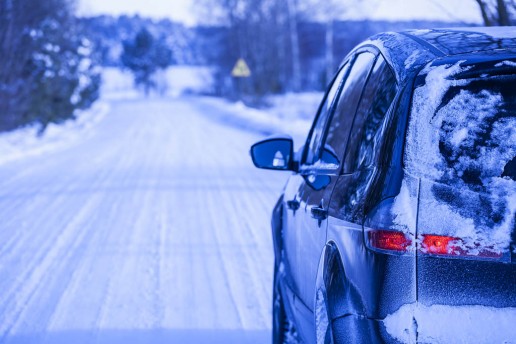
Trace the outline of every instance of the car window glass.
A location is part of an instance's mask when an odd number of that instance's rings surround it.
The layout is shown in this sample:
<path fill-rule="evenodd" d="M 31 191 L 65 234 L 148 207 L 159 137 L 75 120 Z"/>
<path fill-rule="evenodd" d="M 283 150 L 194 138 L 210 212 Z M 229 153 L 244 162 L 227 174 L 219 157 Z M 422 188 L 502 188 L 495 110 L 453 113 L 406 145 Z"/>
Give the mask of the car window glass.
<path fill-rule="evenodd" d="M 365 52 L 358 55 L 343 86 L 338 99 L 325 142 L 325 150 L 330 151 L 341 160 L 344 154 L 356 109 L 369 73 L 373 65 L 375 59 L 375 55 L 369 52 Z M 337 169 L 340 164 L 336 164 Z"/>
<path fill-rule="evenodd" d="M 396 78 L 383 58 L 379 56 L 364 90 L 355 118 L 353 125 L 353 129 L 350 135 L 346 156 L 344 170 L 348 172 L 362 167 L 371 166 L 375 159 L 375 151 L 379 144 L 380 133 L 384 117 L 392 102 L 396 93 Z"/>
<path fill-rule="evenodd" d="M 321 106 L 316 121 L 313 126 L 308 141 L 307 139 L 308 144 L 304 163 L 309 165 L 314 163 L 316 159 L 318 148 L 319 148 L 326 123 L 331 111 L 333 102 L 335 97 L 344 77 L 347 73 L 348 67 L 348 63 L 343 67 L 342 67 L 334 81 Z"/>

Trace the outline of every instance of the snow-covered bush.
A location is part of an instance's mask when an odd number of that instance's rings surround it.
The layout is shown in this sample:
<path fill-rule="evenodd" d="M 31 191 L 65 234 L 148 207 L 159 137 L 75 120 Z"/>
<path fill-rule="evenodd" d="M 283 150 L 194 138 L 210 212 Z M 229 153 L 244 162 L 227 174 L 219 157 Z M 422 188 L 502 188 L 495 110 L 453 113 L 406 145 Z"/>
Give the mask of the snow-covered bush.
<path fill-rule="evenodd" d="M 90 43 L 78 32 L 75 19 L 72 14 L 69 0 L 52 0 L 37 2 L 26 0 L 0 0 L 0 34 L 2 63 L 0 67 L 0 130 L 9 130 L 32 123 L 40 123 L 42 132 L 49 123 L 58 123 L 73 117 L 76 110 L 87 108 L 98 98 L 98 91 L 100 84 L 100 71 L 97 67 Z"/>

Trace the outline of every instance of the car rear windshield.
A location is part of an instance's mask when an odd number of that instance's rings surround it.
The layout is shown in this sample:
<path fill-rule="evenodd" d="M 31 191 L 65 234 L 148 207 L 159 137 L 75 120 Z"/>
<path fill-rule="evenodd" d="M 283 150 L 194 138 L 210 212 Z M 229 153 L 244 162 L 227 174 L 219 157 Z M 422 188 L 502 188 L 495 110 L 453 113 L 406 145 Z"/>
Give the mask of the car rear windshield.
<path fill-rule="evenodd" d="M 516 204 L 516 178 L 515 174 L 516 138 L 516 62 L 504 61 L 495 64 L 487 73 L 471 72 L 475 66 L 463 66 L 461 61 L 454 64 L 426 67 L 415 86 L 406 139 L 404 161 L 406 174 L 422 180 L 420 198 L 435 206 L 432 223 L 437 218 L 462 218 L 456 230 L 466 230 L 466 224 L 471 224 L 469 231 L 471 235 L 486 231 L 504 238 L 503 242 L 506 246 L 514 227 Z M 449 228 L 449 222 L 441 225 Z M 435 213 L 442 208 L 442 213 Z"/>
<path fill-rule="evenodd" d="M 476 78 L 460 79 L 452 77 L 465 69 L 457 64 L 452 66 L 439 66 L 427 72 L 424 83 L 415 87 L 406 144 L 405 162 L 407 170 L 419 176 L 453 186 L 466 186 L 475 191 L 484 191 L 491 178 L 516 179 L 514 162 L 516 147 L 516 67 L 513 74 L 490 75 L 483 74 Z"/>

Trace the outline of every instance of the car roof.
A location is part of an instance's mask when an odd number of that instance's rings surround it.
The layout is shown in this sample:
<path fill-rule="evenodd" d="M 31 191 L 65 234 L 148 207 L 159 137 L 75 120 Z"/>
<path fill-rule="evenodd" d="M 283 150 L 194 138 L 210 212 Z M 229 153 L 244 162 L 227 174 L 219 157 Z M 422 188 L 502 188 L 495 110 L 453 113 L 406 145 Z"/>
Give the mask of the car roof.
<path fill-rule="evenodd" d="M 485 52 L 499 50 L 516 50 L 516 27 L 473 27 L 471 28 L 445 29 L 419 30 L 408 31 L 405 33 L 415 40 L 421 40 L 423 44 L 428 44 L 445 55 L 454 55 L 472 52 Z"/>
<path fill-rule="evenodd" d="M 372 45 L 378 48 L 393 68 L 398 80 L 402 81 L 416 74 L 427 63 L 440 58 L 447 58 L 455 56 L 459 59 L 482 55 L 489 55 L 490 59 L 496 59 L 497 54 L 501 58 L 506 58 L 508 54 L 516 57 L 516 27 L 468 27 L 462 28 L 418 30 L 412 30 L 400 32 L 388 32 L 375 35 L 360 45 L 357 49 L 363 46 Z"/>

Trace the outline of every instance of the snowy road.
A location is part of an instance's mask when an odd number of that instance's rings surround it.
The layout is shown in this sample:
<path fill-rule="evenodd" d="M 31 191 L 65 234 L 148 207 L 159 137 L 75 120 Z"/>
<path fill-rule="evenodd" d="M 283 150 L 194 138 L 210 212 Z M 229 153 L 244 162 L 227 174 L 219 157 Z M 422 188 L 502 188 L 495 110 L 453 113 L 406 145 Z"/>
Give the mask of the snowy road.
<path fill-rule="evenodd" d="M 190 100 L 180 99 L 112 101 L 108 115 L 82 138 L 61 150 L 4 164 L 0 168 L 0 343 L 268 343 L 270 335 L 272 266 L 273 257 L 269 222 L 270 212 L 288 175 L 258 170 L 252 167 L 248 153 L 250 144 L 261 137 L 216 122 L 205 109 Z"/>

